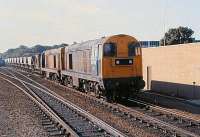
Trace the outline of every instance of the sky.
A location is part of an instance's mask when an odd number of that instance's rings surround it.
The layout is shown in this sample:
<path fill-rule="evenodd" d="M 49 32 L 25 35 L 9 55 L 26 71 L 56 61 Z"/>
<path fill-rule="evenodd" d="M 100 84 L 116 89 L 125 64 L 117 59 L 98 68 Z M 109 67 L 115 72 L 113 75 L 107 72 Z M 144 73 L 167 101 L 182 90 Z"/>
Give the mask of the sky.
<path fill-rule="evenodd" d="M 200 8 L 199 10 L 200 0 L 0 0 L 0 52 L 4 52 L 10 48 L 15 48 L 21 45 L 25 45 L 31 47 L 38 44 L 47 45 L 51 45 L 65 43 L 70 44 L 74 42 L 79 42 L 116 34 L 126 34 L 134 36 L 139 40 L 160 40 L 163 36 L 165 31 L 172 27 L 185 26 L 192 28 L 195 32 L 194 36 L 196 39 L 200 39 Z"/>

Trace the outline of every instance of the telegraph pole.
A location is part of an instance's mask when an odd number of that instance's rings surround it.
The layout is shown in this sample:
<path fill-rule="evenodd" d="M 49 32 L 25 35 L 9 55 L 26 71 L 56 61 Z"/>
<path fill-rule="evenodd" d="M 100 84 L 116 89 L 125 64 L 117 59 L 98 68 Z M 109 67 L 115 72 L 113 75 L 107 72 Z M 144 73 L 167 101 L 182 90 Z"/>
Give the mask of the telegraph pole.
<path fill-rule="evenodd" d="M 167 7 L 168 0 L 164 0 L 164 4 L 163 17 L 163 24 L 164 38 L 164 46 L 166 46 L 166 39 L 165 35 L 166 31 L 166 17 L 167 13 L 166 15 Z"/>

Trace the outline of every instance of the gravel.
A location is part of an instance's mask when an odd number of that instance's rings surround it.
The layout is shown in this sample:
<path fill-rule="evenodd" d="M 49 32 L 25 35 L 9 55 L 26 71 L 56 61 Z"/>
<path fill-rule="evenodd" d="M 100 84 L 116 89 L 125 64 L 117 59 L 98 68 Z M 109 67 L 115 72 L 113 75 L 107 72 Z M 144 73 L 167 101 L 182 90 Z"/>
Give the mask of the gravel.
<path fill-rule="evenodd" d="M 48 134 L 43 127 L 39 121 L 39 119 L 38 115 L 34 112 L 34 107 L 35 109 L 33 102 L 21 91 L 6 81 L 0 78 L 0 136 L 3 137 L 48 137 Z"/>

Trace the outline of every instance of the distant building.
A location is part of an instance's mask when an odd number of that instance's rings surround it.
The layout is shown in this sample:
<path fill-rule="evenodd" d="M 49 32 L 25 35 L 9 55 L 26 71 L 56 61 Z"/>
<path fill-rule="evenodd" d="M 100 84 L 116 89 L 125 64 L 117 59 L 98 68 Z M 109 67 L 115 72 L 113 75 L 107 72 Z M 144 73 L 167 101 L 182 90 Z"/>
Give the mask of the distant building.
<path fill-rule="evenodd" d="M 200 40 L 195 40 L 196 44 L 198 42 L 200 42 Z"/>
<path fill-rule="evenodd" d="M 156 47 L 160 46 L 160 41 L 140 41 L 140 43 L 143 49 L 144 48 L 152 47 Z"/>
<path fill-rule="evenodd" d="M 143 49 L 144 48 L 152 47 L 156 47 L 160 46 L 160 41 L 140 41 L 140 43 Z"/>

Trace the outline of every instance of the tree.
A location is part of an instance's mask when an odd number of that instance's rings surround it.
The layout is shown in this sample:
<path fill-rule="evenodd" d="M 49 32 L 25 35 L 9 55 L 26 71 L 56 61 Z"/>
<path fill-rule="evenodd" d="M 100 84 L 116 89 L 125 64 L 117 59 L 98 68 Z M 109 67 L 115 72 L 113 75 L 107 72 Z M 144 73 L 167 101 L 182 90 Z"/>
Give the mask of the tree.
<path fill-rule="evenodd" d="M 172 28 L 167 31 L 169 32 L 166 32 L 164 38 L 161 39 L 160 42 L 162 46 L 165 45 L 172 45 L 177 44 L 190 43 L 194 41 L 194 37 L 193 39 L 192 36 L 194 33 L 195 32 L 191 29 L 187 27 L 183 27 L 181 26 L 177 28 Z M 165 39 L 165 43 L 164 41 Z"/>
<path fill-rule="evenodd" d="M 41 45 L 39 44 L 29 48 L 29 47 L 22 45 L 21 45 L 17 48 L 13 49 L 9 49 L 1 55 L 5 58 L 12 57 L 30 56 L 31 56 L 35 54 L 41 53 L 46 50 L 59 48 L 62 47 L 68 46 L 68 44 L 63 43 L 59 45 L 47 46 Z"/>

